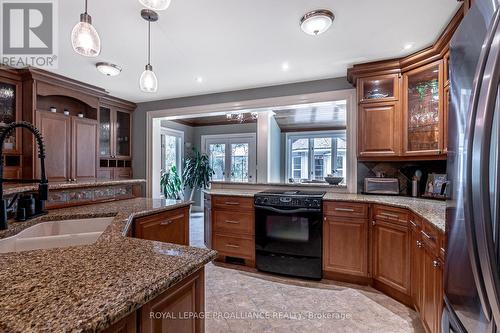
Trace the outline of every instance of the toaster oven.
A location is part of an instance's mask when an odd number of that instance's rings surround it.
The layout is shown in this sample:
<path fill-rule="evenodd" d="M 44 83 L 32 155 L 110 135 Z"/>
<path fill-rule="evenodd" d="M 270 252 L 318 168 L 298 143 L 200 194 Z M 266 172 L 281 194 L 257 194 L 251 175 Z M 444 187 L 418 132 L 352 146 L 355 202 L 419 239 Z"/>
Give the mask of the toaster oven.
<path fill-rule="evenodd" d="M 399 178 L 364 178 L 364 193 L 369 194 L 374 194 L 399 195 L 400 190 L 399 187 Z"/>

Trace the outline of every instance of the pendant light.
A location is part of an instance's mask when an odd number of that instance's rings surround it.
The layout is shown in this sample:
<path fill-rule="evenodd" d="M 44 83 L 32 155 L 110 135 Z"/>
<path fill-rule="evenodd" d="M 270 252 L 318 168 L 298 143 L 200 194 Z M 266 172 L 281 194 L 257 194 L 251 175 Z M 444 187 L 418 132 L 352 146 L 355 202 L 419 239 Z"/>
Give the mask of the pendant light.
<path fill-rule="evenodd" d="M 92 21 L 91 17 L 87 12 L 87 0 L 85 0 L 85 12 L 80 15 L 80 22 L 75 25 L 72 31 L 71 36 L 71 43 L 73 48 L 75 52 L 81 55 L 89 57 L 94 57 L 98 56 L 101 50 L 101 43 L 100 38 L 96 30 L 92 25 Z"/>
<path fill-rule="evenodd" d="M 153 93 L 157 92 L 158 86 L 158 79 L 153 71 L 153 67 L 150 63 L 151 51 L 151 22 L 156 22 L 158 19 L 158 14 L 152 10 L 148 9 L 142 9 L 141 14 L 142 18 L 148 21 L 148 62 L 143 73 L 140 78 L 140 89 L 144 92 Z"/>
<path fill-rule="evenodd" d="M 150 9 L 155 10 L 166 10 L 169 6 L 171 2 L 171 0 L 139 0 L 140 3 L 144 6 Z"/>

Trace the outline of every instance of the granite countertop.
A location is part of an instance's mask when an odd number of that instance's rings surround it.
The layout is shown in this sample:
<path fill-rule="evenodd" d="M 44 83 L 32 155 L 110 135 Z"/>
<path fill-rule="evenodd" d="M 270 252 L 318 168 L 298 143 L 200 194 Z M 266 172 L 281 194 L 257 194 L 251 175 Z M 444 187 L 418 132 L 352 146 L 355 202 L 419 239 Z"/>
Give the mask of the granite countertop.
<path fill-rule="evenodd" d="M 59 190 L 79 188 L 99 187 L 119 185 L 123 185 L 132 184 L 130 185 L 142 184 L 147 181 L 143 179 L 114 180 L 97 179 L 95 180 L 84 181 L 66 182 L 49 182 L 49 190 Z M 38 190 L 38 183 L 31 184 L 20 184 L 4 185 L 4 195 L 10 195 L 18 193 L 36 191 Z"/>
<path fill-rule="evenodd" d="M 77 332 L 96 331 L 104 329 L 140 307 L 215 258 L 216 252 L 212 250 L 130 238 L 125 235 L 134 218 L 190 205 L 192 202 L 186 202 L 158 199 L 137 198 L 133 199 L 53 210 L 47 215 L 29 222 L 11 222 L 8 231 L 0 232 L 1 239 L 37 223 L 53 220 L 115 216 L 113 221 L 95 244 L 63 248 L 0 254 L 0 279 L 2 283 L 0 290 L 0 331 L 17 332 L 48 332 L 73 331 Z"/>
<path fill-rule="evenodd" d="M 348 201 L 384 204 L 408 209 L 424 218 L 434 225 L 443 232 L 445 231 L 445 219 L 446 203 L 443 201 L 397 196 L 372 195 L 354 194 L 327 192 L 325 195 L 324 200 L 331 201 Z M 236 196 L 253 197 L 255 193 L 261 191 L 248 189 L 243 190 L 235 189 L 216 189 L 214 190 L 206 190 L 203 192 L 212 195 L 221 195 Z"/>

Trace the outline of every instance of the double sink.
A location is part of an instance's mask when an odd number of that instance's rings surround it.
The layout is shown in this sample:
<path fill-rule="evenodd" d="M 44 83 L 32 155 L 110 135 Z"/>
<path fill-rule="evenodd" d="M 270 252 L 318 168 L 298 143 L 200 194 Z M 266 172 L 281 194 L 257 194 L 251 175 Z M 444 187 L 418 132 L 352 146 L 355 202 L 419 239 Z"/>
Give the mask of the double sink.
<path fill-rule="evenodd" d="M 35 225 L 26 229 L 11 237 L 0 239 L 0 253 L 22 252 L 23 251 L 43 249 L 57 248 L 82 245 L 88 245 L 95 242 L 109 225 L 113 221 L 114 217 L 100 217 L 102 218 L 78 219 L 43 222 Z"/>

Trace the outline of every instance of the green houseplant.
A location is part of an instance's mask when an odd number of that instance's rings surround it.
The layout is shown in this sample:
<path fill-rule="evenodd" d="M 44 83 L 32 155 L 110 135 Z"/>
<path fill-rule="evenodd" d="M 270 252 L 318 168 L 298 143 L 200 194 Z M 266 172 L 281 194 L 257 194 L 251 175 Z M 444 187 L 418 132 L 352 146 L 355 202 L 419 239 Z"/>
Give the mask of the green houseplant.
<path fill-rule="evenodd" d="M 208 188 L 211 179 L 214 172 L 210 164 L 208 155 L 200 153 L 197 149 L 193 147 L 192 154 L 185 158 L 184 167 L 182 177 L 184 188 L 188 187 L 191 189 L 190 198 L 191 202 L 193 200 L 194 194 L 197 189 L 204 189 Z"/>
<path fill-rule="evenodd" d="M 175 164 L 168 170 L 162 170 L 160 180 L 160 186 L 165 198 L 169 199 L 180 200 L 182 196 L 182 183 L 178 173 Z"/>

